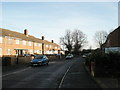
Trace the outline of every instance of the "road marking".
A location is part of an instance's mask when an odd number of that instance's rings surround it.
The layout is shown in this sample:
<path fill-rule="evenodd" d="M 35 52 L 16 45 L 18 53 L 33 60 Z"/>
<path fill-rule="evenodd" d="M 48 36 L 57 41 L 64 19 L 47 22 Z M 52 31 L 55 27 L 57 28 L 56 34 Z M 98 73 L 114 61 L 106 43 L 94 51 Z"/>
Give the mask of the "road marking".
<path fill-rule="evenodd" d="M 72 65 L 70 66 L 69 67 L 62 78 L 60 83 L 58 89 L 61 88 L 61 87 L 66 75 L 70 69 Z"/>
<path fill-rule="evenodd" d="M 27 70 L 31 68 L 32 67 L 28 67 L 28 68 L 18 71 L 10 73 L 0 76 L 0 78 L 3 77 L 13 74 L 19 73 Z"/>

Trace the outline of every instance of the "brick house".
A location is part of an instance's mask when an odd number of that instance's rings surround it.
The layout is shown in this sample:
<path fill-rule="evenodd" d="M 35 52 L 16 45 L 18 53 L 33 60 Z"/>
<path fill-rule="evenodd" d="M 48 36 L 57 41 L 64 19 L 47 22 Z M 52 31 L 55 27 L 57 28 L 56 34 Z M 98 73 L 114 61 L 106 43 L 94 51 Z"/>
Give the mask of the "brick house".
<path fill-rule="evenodd" d="M 26 54 L 58 54 L 60 50 L 61 49 L 59 45 L 53 42 L 53 39 L 52 42 L 50 42 L 46 40 L 45 41 L 43 36 L 42 35 L 42 39 L 37 38 L 31 35 L 28 35 L 28 30 L 26 29 L 25 28 L 24 33 L 21 33 L 5 29 L 0 28 L 0 53 L 1 57 L 6 55 L 11 56 L 22 55 L 22 56 Z"/>
<path fill-rule="evenodd" d="M 110 51 L 116 51 L 120 52 L 120 26 L 117 28 L 109 34 L 106 41 L 102 46 L 105 50 L 106 53 Z"/>

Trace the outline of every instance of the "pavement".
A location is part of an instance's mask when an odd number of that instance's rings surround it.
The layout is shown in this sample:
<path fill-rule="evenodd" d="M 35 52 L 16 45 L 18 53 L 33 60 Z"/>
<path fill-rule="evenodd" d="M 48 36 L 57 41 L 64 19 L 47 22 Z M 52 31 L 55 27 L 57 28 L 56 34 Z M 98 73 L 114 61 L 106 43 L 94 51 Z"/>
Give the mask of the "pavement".
<path fill-rule="evenodd" d="M 100 86 L 103 90 L 105 89 L 116 90 L 120 90 L 120 78 L 110 77 L 101 77 L 103 76 L 99 77 L 93 77 L 86 66 L 85 67 L 87 71 L 91 76 Z"/>
<path fill-rule="evenodd" d="M 98 82 L 97 84 L 96 81 L 90 76 L 92 75 L 89 75 L 85 68 L 85 67 L 82 61 L 82 60 L 81 56 L 80 58 L 77 58 L 77 61 L 73 64 L 75 65 L 72 65 L 66 75 L 66 77 L 65 77 L 63 82 L 61 88 L 73 88 L 86 89 L 90 89 L 95 90 L 93 89 L 97 90 L 95 89 L 100 90 L 101 90 L 103 89 L 99 86 Z"/>
<path fill-rule="evenodd" d="M 24 68 L 29 67 L 29 66 L 28 62 L 27 64 L 19 64 L 6 66 L 2 66 L 2 74 L 6 74 L 12 72 L 24 69 Z"/>

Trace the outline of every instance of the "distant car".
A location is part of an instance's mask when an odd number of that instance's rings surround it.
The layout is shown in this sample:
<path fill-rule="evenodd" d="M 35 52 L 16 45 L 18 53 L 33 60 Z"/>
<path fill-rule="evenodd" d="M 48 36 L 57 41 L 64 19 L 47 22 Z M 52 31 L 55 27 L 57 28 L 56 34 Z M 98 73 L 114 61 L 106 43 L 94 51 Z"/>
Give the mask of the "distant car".
<path fill-rule="evenodd" d="M 66 57 L 66 59 L 70 59 L 74 57 L 73 54 L 68 54 Z"/>
<path fill-rule="evenodd" d="M 81 57 L 85 58 L 88 56 L 84 55 Z"/>
<path fill-rule="evenodd" d="M 44 65 L 48 65 L 49 61 L 48 57 L 45 55 L 39 55 L 37 56 L 30 62 L 31 66 L 35 66 Z"/>

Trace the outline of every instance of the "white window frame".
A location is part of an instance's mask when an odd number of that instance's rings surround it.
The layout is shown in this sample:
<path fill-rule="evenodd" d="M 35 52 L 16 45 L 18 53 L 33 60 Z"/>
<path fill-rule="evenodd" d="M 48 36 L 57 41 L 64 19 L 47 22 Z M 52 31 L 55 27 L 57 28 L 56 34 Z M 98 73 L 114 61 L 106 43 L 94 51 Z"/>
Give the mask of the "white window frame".
<path fill-rule="evenodd" d="M 2 37 L 1 35 L 0 37 L 0 43 L 2 43 L 3 42 Z"/>
<path fill-rule="evenodd" d="M 30 40 L 28 43 L 29 46 L 32 46 L 32 42 Z"/>
<path fill-rule="evenodd" d="M 2 48 L 0 48 L 0 55 L 2 55 Z"/>
<path fill-rule="evenodd" d="M 33 50 L 31 49 L 29 50 L 30 54 L 33 54 Z"/>
<path fill-rule="evenodd" d="M 20 44 L 20 40 L 18 39 L 16 39 L 16 44 Z"/>
<path fill-rule="evenodd" d="M 45 46 L 48 48 L 48 45 Z"/>
<path fill-rule="evenodd" d="M 37 53 L 37 50 L 34 50 L 34 53 Z"/>
<path fill-rule="evenodd" d="M 12 55 L 12 49 L 7 49 L 7 53 L 8 55 Z"/>
<path fill-rule="evenodd" d="M 38 43 L 38 47 L 42 46 L 40 45 L 42 44 Z"/>
<path fill-rule="evenodd" d="M 10 37 L 8 37 L 8 44 L 12 44 L 12 40 L 14 40 Z"/>
<path fill-rule="evenodd" d="M 40 54 L 40 50 L 37 50 L 37 54 Z"/>
<path fill-rule="evenodd" d="M 34 46 L 37 46 L 37 43 L 35 41 Z"/>
<path fill-rule="evenodd" d="M 23 41 L 23 45 L 26 45 L 26 41 L 24 39 Z"/>

